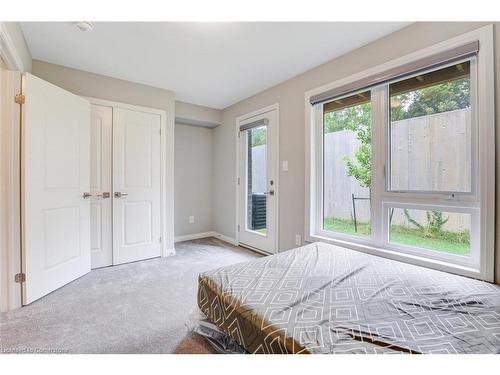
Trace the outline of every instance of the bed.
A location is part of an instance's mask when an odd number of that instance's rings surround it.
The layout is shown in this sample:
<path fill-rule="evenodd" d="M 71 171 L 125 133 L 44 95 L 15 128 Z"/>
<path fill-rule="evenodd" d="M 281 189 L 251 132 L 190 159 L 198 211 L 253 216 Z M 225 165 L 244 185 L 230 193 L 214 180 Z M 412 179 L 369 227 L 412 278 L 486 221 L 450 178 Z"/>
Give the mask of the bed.
<path fill-rule="evenodd" d="M 199 275 L 198 306 L 210 321 L 222 330 L 249 353 L 500 353 L 500 286 L 472 279 L 391 260 L 323 243 L 314 243 L 302 247 L 271 256 L 210 271 Z"/>

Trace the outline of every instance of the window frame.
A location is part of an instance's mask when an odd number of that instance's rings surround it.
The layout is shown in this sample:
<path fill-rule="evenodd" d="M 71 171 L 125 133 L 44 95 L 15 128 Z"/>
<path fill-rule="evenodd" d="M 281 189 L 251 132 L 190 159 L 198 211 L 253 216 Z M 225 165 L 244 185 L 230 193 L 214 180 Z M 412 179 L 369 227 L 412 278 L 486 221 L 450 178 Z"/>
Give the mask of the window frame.
<path fill-rule="evenodd" d="M 318 178 L 317 183 L 316 216 L 316 231 L 319 235 L 328 237 L 331 233 L 335 233 L 335 236 L 341 239 L 349 241 L 349 240 L 353 240 L 368 244 L 371 242 L 372 233 L 367 236 L 361 236 L 345 234 L 344 233 L 328 231 L 323 228 L 324 220 L 324 161 L 323 163 L 324 155 L 324 144 L 325 138 L 323 108 L 319 114 L 315 125 L 317 134 L 320 134 L 320 141 L 317 146 L 317 154 L 316 159 L 321 162 L 316 163 L 317 169 L 316 173 Z M 338 100 L 355 95 L 362 92 L 371 91 L 368 89 L 364 89 L 352 93 L 334 98 Z M 320 104 L 322 109 L 324 104 Z M 370 216 L 370 221 L 373 219 Z"/>
<path fill-rule="evenodd" d="M 494 260 L 495 175 L 494 102 L 493 25 L 489 25 L 346 78 L 307 92 L 305 98 L 307 131 L 306 136 L 306 204 L 305 239 L 310 242 L 323 241 L 390 258 L 493 282 Z M 471 60 L 471 163 L 471 192 L 446 192 L 390 191 L 390 113 L 389 82 L 376 87 L 362 89 L 357 92 L 371 90 L 372 106 L 372 178 L 371 201 L 371 236 L 355 236 L 323 230 L 323 117 L 322 104 L 312 106 L 309 102 L 310 97 L 368 76 L 475 40 L 479 40 L 480 49 L 476 57 L 463 60 Z M 421 209 L 438 208 L 445 211 L 471 214 L 471 256 L 464 261 L 463 256 L 391 243 L 389 239 L 388 211 L 390 207 L 404 207 Z M 428 71 L 441 69 L 444 65 Z"/>
<path fill-rule="evenodd" d="M 446 196 L 455 199 L 476 201 L 479 199 L 478 190 L 478 155 L 477 150 L 478 140 L 477 136 L 478 130 L 477 105 L 477 57 L 472 57 L 441 66 L 437 69 L 430 69 L 423 72 L 406 77 L 402 80 L 446 68 L 466 61 L 470 61 L 470 87 L 471 131 L 471 190 L 463 192 L 457 191 L 436 191 L 392 189 L 391 182 L 392 165 L 391 154 L 392 148 L 391 140 L 392 118 L 391 120 L 390 94 L 389 85 L 400 80 L 394 80 L 381 87 L 385 92 L 387 102 L 386 125 L 386 132 L 384 145 L 386 150 L 386 161 L 385 165 L 386 177 L 386 193 L 406 195 L 424 199 L 429 197 L 440 198 Z"/>
<path fill-rule="evenodd" d="M 479 230 L 478 219 L 479 209 L 477 208 L 422 204 L 414 204 L 385 201 L 383 203 L 383 246 L 389 250 L 415 256 L 421 256 L 438 261 L 449 262 L 464 267 L 479 267 L 479 258 L 478 236 Z M 469 257 L 424 248 L 414 247 L 407 245 L 394 243 L 390 241 L 390 221 L 389 223 L 390 208 L 402 208 L 422 210 L 430 210 L 434 209 L 445 212 L 449 212 L 462 213 L 471 215 L 471 227 L 470 231 L 471 241 L 471 249 Z"/>

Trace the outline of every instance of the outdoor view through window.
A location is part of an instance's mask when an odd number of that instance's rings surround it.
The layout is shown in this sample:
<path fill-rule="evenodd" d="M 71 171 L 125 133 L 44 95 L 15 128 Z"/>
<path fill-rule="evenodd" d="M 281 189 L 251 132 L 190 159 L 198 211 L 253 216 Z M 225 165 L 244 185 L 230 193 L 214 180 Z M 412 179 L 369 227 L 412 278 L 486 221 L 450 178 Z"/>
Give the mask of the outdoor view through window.
<path fill-rule="evenodd" d="M 470 62 L 468 61 L 388 84 L 389 105 L 388 142 L 389 151 L 387 191 L 394 192 L 451 194 L 472 192 L 472 160 Z M 323 230 L 357 236 L 369 236 L 371 232 L 370 214 L 372 178 L 372 153 L 371 134 L 372 114 L 370 91 L 334 100 L 323 105 Z M 394 244 L 467 256 L 470 252 L 471 214 L 452 210 L 426 209 L 425 203 L 421 209 L 393 207 L 386 211 L 389 216 L 388 240 Z"/>
<path fill-rule="evenodd" d="M 264 235 L 267 233 L 267 199 L 266 195 L 267 179 L 267 126 L 260 126 L 246 131 L 247 137 L 247 205 L 247 230 L 251 230 Z"/>
<path fill-rule="evenodd" d="M 324 129 L 323 140 L 324 144 L 323 215 L 323 229 L 331 231 L 354 235 L 369 235 L 371 231 L 370 224 L 371 153 L 371 100 L 370 91 L 367 91 L 327 103 L 323 107 L 324 115 L 323 119 Z"/>
<path fill-rule="evenodd" d="M 390 189 L 398 191 L 427 192 L 470 192 L 472 187 L 471 178 L 471 117 L 470 94 L 470 61 L 462 63 L 394 83 L 389 86 L 390 96 L 390 153 Z M 433 210 L 390 209 L 390 242 L 463 255 L 470 255 L 471 214 L 445 212 Z"/>

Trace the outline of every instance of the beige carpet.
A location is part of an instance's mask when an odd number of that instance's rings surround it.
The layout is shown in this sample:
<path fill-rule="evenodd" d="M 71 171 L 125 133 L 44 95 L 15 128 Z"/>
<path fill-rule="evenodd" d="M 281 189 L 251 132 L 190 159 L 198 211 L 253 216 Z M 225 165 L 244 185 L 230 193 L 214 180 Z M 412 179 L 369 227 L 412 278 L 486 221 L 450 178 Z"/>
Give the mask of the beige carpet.
<path fill-rule="evenodd" d="M 256 258 L 260 256 L 242 248 L 237 248 L 219 240 L 211 238 L 185 242 L 176 244 L 177 256 L 155 259 L 95 270 L 30 305 L 8 313 L 0 314 L 0 352 L 85 353 L 211 353 L 212 349 L 205 339 L 191 334 L 189 328 L 196 313 L 197 276 L 200 272 Z"/>

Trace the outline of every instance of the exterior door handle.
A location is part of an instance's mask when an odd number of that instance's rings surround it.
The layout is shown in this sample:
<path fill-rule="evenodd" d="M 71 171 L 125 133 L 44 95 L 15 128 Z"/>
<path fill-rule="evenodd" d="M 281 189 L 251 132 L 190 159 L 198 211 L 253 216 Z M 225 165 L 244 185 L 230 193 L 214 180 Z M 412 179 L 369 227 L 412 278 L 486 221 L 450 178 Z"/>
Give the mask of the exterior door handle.
<path fill-rule="evenodd" d="M 115 192 L 114 195 L 115 198 L 121 198 L 125 196 L 128 196 L 128 193 L 119 192 Z"/>
<path fill-rule="evenodd" d="M 265 192 L 264 195 L 269 196 L 274 196 L 275 193 L 274 190 L 269 190 L 269 192 Z"/>
<path fill-rule="evenodd" d="M 87 199 L 91 197 L 92 195 L 92 194 L 88 192 L 84 192 L 82 195 L 83 200 L 84 199 Z"/>

